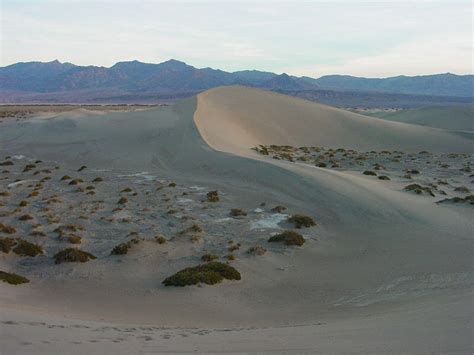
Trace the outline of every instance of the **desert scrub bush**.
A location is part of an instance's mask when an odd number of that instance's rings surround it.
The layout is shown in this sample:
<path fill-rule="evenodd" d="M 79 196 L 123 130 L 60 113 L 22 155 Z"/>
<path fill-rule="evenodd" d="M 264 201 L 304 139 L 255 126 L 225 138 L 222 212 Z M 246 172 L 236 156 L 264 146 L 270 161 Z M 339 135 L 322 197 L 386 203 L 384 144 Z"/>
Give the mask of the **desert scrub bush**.
<path fill-rule="evenodd" d="M 5 162 L 1 162 L 0 165 L 1 166 L 12 166 L 15 164 L 11 161 L 3 161 Z"/>
<path fill-rule="evenodd" d="M 237 250 L 240 249 L 240 244 L 233 244 L 235 245 L 231 245 L 228 249 L 229 252 L 232 252 Z"/>
<path fill-rule="evenodd" d="M 83 263 L 92 260 L 96 259 L 96 257 L 90 253 L 74 248 L 68 248 L 59 252 L 54 255 L 55 263 L 55 264 L 59 264 L 65 262 L 79 262 Z"/>
<path fill-rule="evenodd" d="M 271 212 L 277 213 L 281 213 L 287 209 L 285 206 L 278 205 L 276 206 L 275 207 L 271 209 Z"/>
<path fill-rule="evenodd" d="M 11 249 L 15 246 L 17 242 L 12 238 L 4 237 L 5 238 L 0 237 L 0 251 L 4 252 L 5 253 L 9 253 Z"/>
<path fill-rule="evenodd" d="M 20 200 L 19 206 L 22 207 L 26 207 L 28 204 L 28 202 L 24 200 L 22 200 L 21 202 Z"/>
<path fill-rule="evenodd" d="M 27 172 L 37 167 L 35 166 L 37 165 L 32 164 L 29 164 L 25 165 L 25 166 L 23 170 L 23 172 Z"/>
<path fill-rule="evenodd" d="M 0 280 L 7 283 L 14 285 L 22 284 L 24 283 L 28 283 L 29 279 L 20 275 L 14 273 L 10 273 L 2 271 L 0 271 Z"/>
<path fill-rule="evenodd" d="M 432 191 L 429 187 L 424 187 L 418 184 L 409 184 L 411 185 L 407 185 L 404 189 L 407 191 L 411 191 L 416 193 L 417 194 L 421 194 L 424 192 L 425 192 L 430 195 L 430 196 L 435 197 L 434 193 Z"/>
<path fill-rule="evenodd" d="M 71 181 L 70 180 L 69 185 L 77 185 L 83 182 L 83 180 L 81 179 L 75 179 Z"/>
<path fill-rule="evenodd" d="M 44 237 L 47 235 L 44 232 L 40 231 L 32 230 L 34 231 L 31 231 L 29 235 L 35 237 Z"/>
<path fill-rule="evenodd" d="M 65 176 L 62 176 L 60 180 L 63 181 L 67 180 L 71 180 L 71 177 L 67 175 L 63 175 Z"/>
<path fill-rule="evenodd" d="M 301 246 L 305 243 L 305 239 L 302 235 L 298 233 L 293 231 L 288 230 L 278 234 L 277 234 L 273 236 L 268 239 L 268 242 L 281 242 L 285 244 L 286 245 L 294 245 Z"/>
<path fill-rule="evenodd" d="M 119 192 L 124 193 L 132 192 L 132 189 L 128 187 L 126 188 L 125 188 Z"/>
<path fill-rule="evenodd" d="M 119 244 L 113 248 L 110 254 L 113 255 L 124 255 L 128 253 L 128 251 L 131 247 L 131 243 L 129 242 L 125 242 Z"/>
<path fill-rule="evenodd" d="M 167 212 L 167 214 L 171 215 L 172 214 L 176 214 L 178 211 L 175 209 L 169 209 Z"/>
<path fill-rule="evenodd" d="M 0 191 L 0 196 L 3 197 L 9 197 L 10 195 L 10 193 L 6 191 Z"/>
<path fill-rule="evenodd" d="M 32 219 L 34 218 L 29 214 L 25 214 L 21 216 L 18 219 L 18 220 L 23 221 L 33 220 Z"/>
<path fill-rule="evenodd" d="M 77 171 L 80 172 L 87 168 L 88 167 L 84 165 L 80 167 Z"/>
<path fill-rule="evenodd" d="M 219 256 L 218 256 L 214 254 L 208 254 L 210 253 L 202 255 L 201 260 L 204 262 L 209 262 L 219 259 Z"/>
<path fill-rule="evenodd" d="M 81 244 L 82 240 L 83 239 L 79 236 L 75 235 L 71 235 L 67 237 L 67 241 L 72 244 Z"/>
<path fill-rule="evenodd" d="M 34 244 L 22 239 L 18 239 L 17 244 L 13 249 L 13 252 L 17 254 L 17 255 L 24 256 L 34 257 L 38 255 L 43 254 L 43 249 L 40 245 Z"/>
<path fill-rule="evenodd" d="M 120 204 L 126 204 L 128 201 L 129 200 L 125 197 L 123 197 L 119 199 L 117 203 Z"/>
<path fill-rule="evenodd" d="M 97 177 L 93 179 L 92 182 L 102 182 L 103 180 L 103 178 L 99 177 Z"/>
<path fill-rule="evenodd" d="M 193 224 L 193 225 L 181 231 L 180 234 L 190 233 L 194 232 L 195 233 L 199 233 L 203 231 L 201 226 L 200 226 L 197 224 Z"/>
<path fill-rule="evenodd" d="M 410 169 L 406 171 L 407 173 L 412 175 L 416 175 L 420 174 L 420 171 L 415 169 Z"/>
<path fill-rule="evenodd" d="M 234 261 L 236 258 L 234 254 L 230 253 L 226 255 L 226 258 L 230 261 Z"/>
<path fill-rule="evenodd" d="M 251 246 L 247 251 L 248 254 L 259 255 L 264 255 L 266 253 L 266 249 L 264 247 L 260 246 Z"/>
<path fill-rule="evenodd" d="M 326 168 L 327 166 L 327 164 L 323 162 L 320 162 L 316 164 L 316 166 L 322 168 Z"/>
<path fill-rule="evenodd" d="M 160 235 L 161 236 L 156 236 L 155 239 L 159 244 L 165 244 L 167 241 L 165 237 Z"/>
<path fill-rule="evenodd" d="M 220 200 L 219 195 L 217 190 L 213 191 L 209 191 L 206 196 L 208 202 L 218 202 Z"/>
<path fill-rule="evenodd" d="M 230 211 L 230 215 L 234 217 L 245 216 L 247 216 L 247 213 L 241 209 L 239 208 L 232 208 Z"/>
<path fill-rule="evenodd" d="M 7 234 L 12 234 L 16 233 L 16 229 L 13 227 L 0 223 L 0 232 Z"/>
<path fill-rule="evenodd" d="M 378 175 L 374 172 L 370 170 L 366 170 L 362 173 L 365 175 L 372 176 L 376 176 Z"/>
<path fill-rule="evenodd" d="M 308 228 L 316 225 L 315 221 L 310 217 L 305 215 L 297 214 L 288 218 L 288 222 L 292 223 L 298 229 L 304 227 Z"/>
<path fill-rule="evenodd" d="M 210 285 L 220 283 L 223 279 L 234 280 L 241 280 L 241 275 L 236 269 L 229 265 L 218 262 L 211 262 L 193 267 L 186 268 L 167 278 L 162 283 L 166 286 L 176 286 L 181 287 L 203 283 Z"/>
<path fill-rule="evenodd" d="M 379 178 L 377 179 L 382 180 L 391 180 L 388 176 L 382 175 L 381 175 L 377 177 Z"/>

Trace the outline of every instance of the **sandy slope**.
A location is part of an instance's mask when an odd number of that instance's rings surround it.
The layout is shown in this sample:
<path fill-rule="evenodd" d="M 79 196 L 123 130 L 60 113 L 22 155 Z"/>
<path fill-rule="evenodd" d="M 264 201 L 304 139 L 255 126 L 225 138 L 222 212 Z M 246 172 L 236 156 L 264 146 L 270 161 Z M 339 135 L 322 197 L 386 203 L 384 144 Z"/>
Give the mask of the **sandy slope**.
<path fill-rule="evenodd" d="M 271 253 L 263 258 L 236 260 L 235 265 L 243 274 L 242 282 L 202 288 L 165 289 L 158 282 L 177 267 L 138 258 L 131 263 L 113 264 L 106 258 L 73 268 L 77 279 L 56 278 L 54 268 L 45 269 L 42 280 L 14 290 L 1 284 L 0 303 L 2 309 L 35 309 L 35 316 L 6 311 L 2 315 L 2 340 L 10 353 L 46 353 L 65 346 L 48 324 L 65 322 L 48 316 L 108 321 L 124 325 L 131 323 L 173 327 L 171 338 L 162 337 L 162 330 L 150 330 L 153 340 L 147 343 L 140 337 L 126 337 L 117 350 L 112 344 L 115 334 L 109 336 L 99 345 L 89 345 L 96 332 L 79 336 L 77 351 L 127 353 L 132 349 L 143 351 L 267 351 L 376 352 L 471 351 L 472 319 L 473 251 L 471 211 L 441 206 L 359 176 L 280 161 L 268 161 L 248 152 L 255 144 L 321 145 L 362 149 L 397 149 L 473 152 L 472 141 L 438 130 L 382 121 L 272 93 L 237 87 L 210 90 L 195 99 L 187 100 L 175 106 L 140 112 L 101 115 L 63 115 L 52 119 L 3 124 L 0 133 L 1 154 L 23 154 L 57 161 L 64 166 L 76 167 L 81 165 L 130 173 L 145 171 L 186 184 L 212 186 L 229 194 L 225 207 L 236 206 L 251 210 L 261 202 L 287 205 L 288 209 L 313 215 L 320 225 L 307 235 L 308 241 L 302 249 Z M 32 324 L 17 328 L 8 322 L 26 319 L 43 320 L 42 337 L 51 343 L 33 347 L 20 345 L 39 331 Z M 175 327 L 197 327 L 203 334 L 180 341 L 180 329 Z M 186 257 L 180 261 L 182 266 L 197 263 L 200 256 Z M 209 330 L 228 327 L 229 333 Z"/>
<path fill-rule="evenodd" d="M 372 118 L 332 107 L 279 94 L 272 92 L 235 86 L 229 86 L 210 90 L 198 96 L 198 107 L 195 118 L 201 135 L 213 147 L 221 151 L 247 153 L 249 148 L 261 144 L 274 144 L 300 146 L 322 146 L 332 148 L 344 148 L 360 150 L 401 150 L 415 152 L 426 150 L 437 152 L 472 152 L 474 148 L 472 140 L 467 140 L 453 134 L 441 130 Z"/>

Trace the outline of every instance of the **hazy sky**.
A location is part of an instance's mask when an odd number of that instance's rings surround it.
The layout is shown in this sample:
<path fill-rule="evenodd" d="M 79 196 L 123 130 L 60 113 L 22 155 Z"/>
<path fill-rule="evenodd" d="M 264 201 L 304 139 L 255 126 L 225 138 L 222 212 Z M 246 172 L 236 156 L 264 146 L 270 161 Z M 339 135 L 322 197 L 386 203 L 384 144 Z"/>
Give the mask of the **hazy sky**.
<path fill-rule="evenodd" d="M 1 40 L 0 67 L 20 61 L 48 61 L 56 59 L 82 65 L 95 65 L 110 66 L 119 61 L 135 59 L 146 62 L 156 63 L 172 58 L 179 59 L 197 67 L 211 67 L 230 71 L 254 69 L 317 77 L 327 74 L 348 74 L 372 77 L 383 77 L 403 74 L 410 75 L 450 72 L 461 74 L 472 73 L 472 57 L 473 7 L 471 1 L 419 1 L 403 2 L 373 1 L 369 2 L 353 1 L 176 1 L 136 1 L 12 0 L 0 0 Z"/>

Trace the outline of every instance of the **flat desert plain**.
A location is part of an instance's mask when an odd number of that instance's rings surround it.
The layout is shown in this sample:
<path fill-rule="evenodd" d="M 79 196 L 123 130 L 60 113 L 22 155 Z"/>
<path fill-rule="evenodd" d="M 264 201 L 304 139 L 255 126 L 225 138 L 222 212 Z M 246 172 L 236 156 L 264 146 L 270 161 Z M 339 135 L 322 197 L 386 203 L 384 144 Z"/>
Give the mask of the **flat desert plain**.
<path fill-rule="evenodd" d="M 0 271 L 0 350 L 0 354 L 85 354 L 230 353 L 473 353 L 473 172 L 474 139 L 470 134 L 378 119 L 275 93 L 238 86 L 215 88 L 170 106 L 120 112 L 97 112 L 84 109 L 0 120 Z M 195 270 L 202 271 L 198 284 L 180 287 L 174 284 L 192 282 Z"/>

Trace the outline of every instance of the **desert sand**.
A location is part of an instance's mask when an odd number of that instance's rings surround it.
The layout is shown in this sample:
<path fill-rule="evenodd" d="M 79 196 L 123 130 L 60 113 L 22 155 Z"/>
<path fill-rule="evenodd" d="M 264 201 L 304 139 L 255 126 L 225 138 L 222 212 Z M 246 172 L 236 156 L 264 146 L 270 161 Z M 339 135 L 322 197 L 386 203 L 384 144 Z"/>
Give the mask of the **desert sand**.
<path fill-rule="evenodd" d="M 64 112 L 50 116 L 3 121 L 0 127 L 0 161 L 4 163 L 0 176 L 0 222 L 17 230 L 3 237 L 21 238 L 42 246 L 45 253 L 31 258 L 0 251 L 0 270 L 26 276 L 31 282 L 20 285 L 0 284 L 0 351 L 6 354 L 96 353 L 255 352 L 323 353 L 446 352 L 471 353 L 473 324 L 473 209 L 467 198 L 472 188 L 471 164 L 474 151 L 473 136 L 373 118 L 274 93 L 242 87 L 224 87 L 211 90 L 171 106 L 132 112 L 97 113 L 84 111 Z M 239 270 L 243 279 L 212 285 L 166 288 L 161 281 L 183 268 L 199 264 L 204 253 L 212 253 Z M 298 230 L 307 241 L 300 247 L 267 242 L 269 236 L 293 227 L 286 219 L 295 213 L 311 216 L 318 225 Z M 71 245 L 70 234 L 57 233 L 69 225 L 75 225 L 82 243 L 73 245 L 98 257 L 85 263 L 54 263 L 53 254 Z M 136 240 L 126 255 L 110 255 L 115 245 Z M 413 182 L 431 190 L 408 191 L 404 188 Z M 219 191 L 219 202 L 207 201 L 208 191 Z M 267 250 L 262 256 L 247 252 L 257 245 Z M 231 216 L 233 207 L 246 211 L 246 216 Z M 329 164 L 325 168 L 314 165 L 323 160 Z M 163 236 L 167 243 L 159 244 L 155 237 Z M 366 170 L 375 170 L 377 175 L 363 175 Z M 287 208 L 276 213 L 273 208 L 280 205 Z M 383 165 L 382 171 L 374 169 L 375 164 Z M 262 145 L 271 152 L 262 155 Z M 377 179 L 382 173 L 391 180 Z M 32 220 L 19 219 L 28 213 Z M 70 185 L 73 178 L 84 181 Z M 61 180 L 67 174 L 71 180 Z"/>

